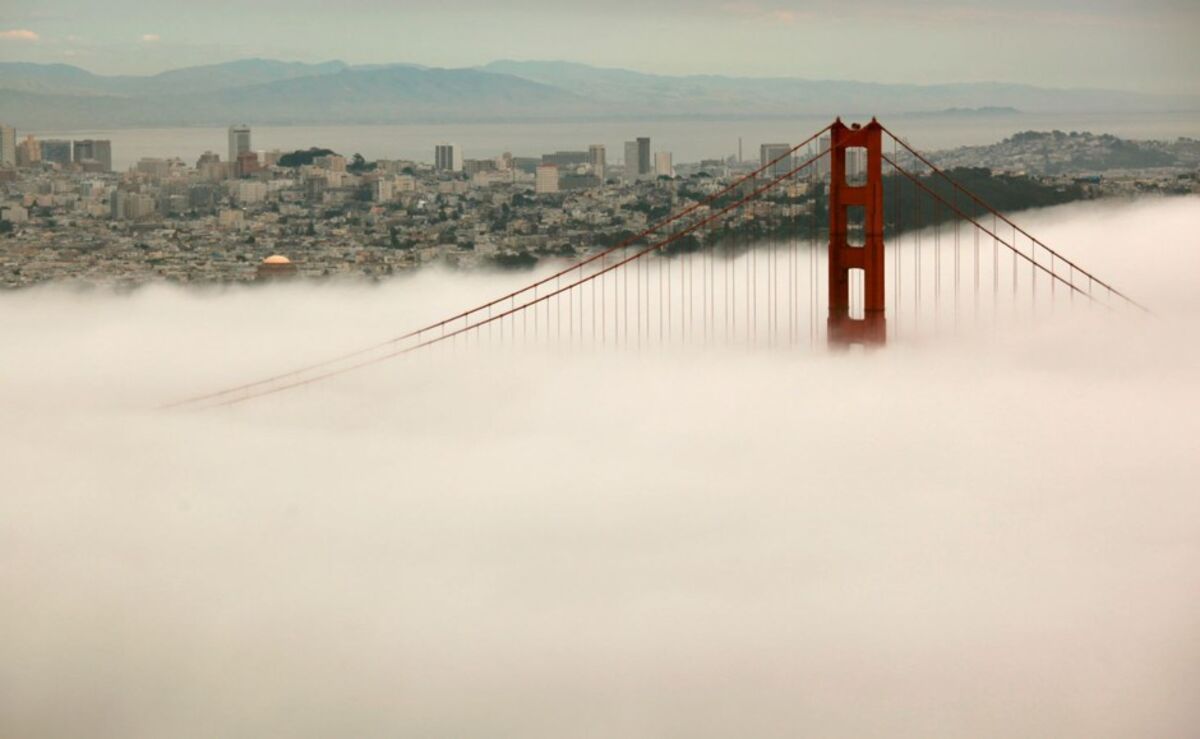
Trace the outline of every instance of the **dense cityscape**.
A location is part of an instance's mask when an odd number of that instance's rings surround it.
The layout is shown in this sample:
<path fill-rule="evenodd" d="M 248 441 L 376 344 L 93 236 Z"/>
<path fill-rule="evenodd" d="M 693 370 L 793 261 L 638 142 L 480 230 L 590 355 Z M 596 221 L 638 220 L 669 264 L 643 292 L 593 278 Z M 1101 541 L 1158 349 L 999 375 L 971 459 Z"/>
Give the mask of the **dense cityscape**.
<path fill-rule="evenodd" d="M 625 144 L 622 161 L 611 164 L 603 144 L 527 157 L 505 154 L 469 159 L 460 145 L 437 144 L 431 161 L 366 160 L 319 148 L 290 152 L 254 149 L 250 126 L 229 126 L 227 153 L 206 152 L 194 163 L 175 158 L 143 158 L 126 172 L 113 172 L 110 141 L 20 138 L 12 127 L 0 127 L 0 287 L 13 288 L 55 280 L 126 287 L 161 280 L 185 283 L 239 282 L 283 275 L 381 277 L 433 263 L 454 268 L 528 268 L 542 259 L 578 256 L 643 230 L 653 220 L 719 190 L 734 178 L 779 159 L 768 174 L 783 174 L 827 144 L 826 140 L 793 154 L 788 143 L 762 143 L 757 159 L 719 158 L 676 164 L 670 152 L 652 150 L 650 138 L 638 137 Z M 1011 204 L 1021 208 L 1073 199 L 1150 192 L 1196 192 L 1200 145 L 1194 141 L 1136 143 L 1092 134 L 1028 132 L 991 146 L 939 152 L 934 159 L 949 167 L 988 167 L 988 172 L 1026 178 L 1035 189 Z M 760 204 L 754 216 L 765 226 L 816 212 L 826 188 L 828 157 L 823 157 L 778 199 Z M 1037 199 L 1042 191 L 1060 194 L 1052 200 Z M 848 166 L 853 172 L 862 163 L 851 156 Z"/>

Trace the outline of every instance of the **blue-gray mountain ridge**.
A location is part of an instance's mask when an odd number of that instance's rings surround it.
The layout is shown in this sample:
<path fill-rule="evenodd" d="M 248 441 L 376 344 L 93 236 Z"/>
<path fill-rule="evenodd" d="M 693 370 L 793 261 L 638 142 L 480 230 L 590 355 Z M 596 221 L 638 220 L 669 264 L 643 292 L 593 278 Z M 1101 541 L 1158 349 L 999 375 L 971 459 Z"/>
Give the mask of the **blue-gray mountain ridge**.
<path fill-rule="evenodd" d="M 255 124 L 320 124 L 602 120 L 665 118 L 728 118 L 915 113 L 955 110 L 957 114 L 978 110 L 1002 114 L 1015 108 L 1030 113 L 1153 112 L 1200 109 L 1199 98 L 1101 90 L 1064 90 L 1000 83 L 910 85 L 804 79 L 796 77 L 758 78 L 713 75 L 667 76 L 563 62 L 497 61 L 477 68 L 434 68 L 414 64 L 352 65 L 337 61 L 312 64 L 261 59 L 184 68 L 146 76 L 105 76 L 65 64 L 0 63 L 0 121 L 28 130 L 191 125 L 223 125 L 233 121 Z"/>

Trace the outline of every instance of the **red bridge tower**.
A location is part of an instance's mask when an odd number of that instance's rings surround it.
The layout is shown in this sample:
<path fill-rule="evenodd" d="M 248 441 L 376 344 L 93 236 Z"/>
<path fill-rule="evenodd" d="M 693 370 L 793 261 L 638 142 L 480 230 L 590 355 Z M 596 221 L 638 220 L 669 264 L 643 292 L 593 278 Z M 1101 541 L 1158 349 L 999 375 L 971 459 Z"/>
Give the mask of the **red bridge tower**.
<path fill-rule="evenodd" d="M 829 242 L 829 291 L 828 337 L 831 344 L 842 346 L 853 344 L 882 345 L 886 340 L 882 163 L 882 126 L 874 119 L 866 126 L 855 125 L 847 127 L 839 118 L 830 129 Z M 855 306 L 851 302 L 851 270 L 862 270 L 861 291 L 854 291 Z M 847 155 L 855 164 L 857 180 L 852 185 L 847 179 Z M 865 166 L 865 178 L 860 177 Z"/>

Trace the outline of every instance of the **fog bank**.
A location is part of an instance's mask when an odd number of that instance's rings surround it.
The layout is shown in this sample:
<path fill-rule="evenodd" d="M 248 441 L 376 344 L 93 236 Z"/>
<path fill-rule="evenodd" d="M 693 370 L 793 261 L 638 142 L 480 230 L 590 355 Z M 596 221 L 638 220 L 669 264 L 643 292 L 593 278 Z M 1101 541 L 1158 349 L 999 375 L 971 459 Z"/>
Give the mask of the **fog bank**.
<path fill-rule="evenodd" d="M 526 276 L 423 274 L 370 288 L 340 284 L 198 291 L 159 287 L 124 296 L 46 288 L 0 296 L 0 458 L 5 480 L 0 521 L 0 737 L 424 736 L 503 737 L 897 737 L 1190 737 L 1200 723 L 1200 504 L 1197 249 L 1200 198 L 1066 206 L 1020 217 L 1022 225 L 1151 306 L 1156 317 L 1078 310 L 1023 324 L 931 335 L 863 356 L 804 351 L 674 350 L 643 352 L 480 351 L 387 363 L 297 392 L 216 411 L 164 413 L 156 405 L 368 344 L 513 286 Z"/>

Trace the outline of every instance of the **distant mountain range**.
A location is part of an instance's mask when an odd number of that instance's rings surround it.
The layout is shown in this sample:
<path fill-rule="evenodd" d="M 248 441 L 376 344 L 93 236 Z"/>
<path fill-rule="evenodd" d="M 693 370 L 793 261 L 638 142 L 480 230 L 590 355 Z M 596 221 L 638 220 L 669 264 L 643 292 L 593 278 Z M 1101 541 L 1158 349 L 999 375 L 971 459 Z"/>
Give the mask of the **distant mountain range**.
<path fill-rule="evenodd" d="M 322 124 L 563 120 L 642 118 L 731 118 L 824 115 L 1008 113 L 1159 112 L 1173 110 L 1200 110 L 1200 98 L 1097 90 L 1063 90 L 999 83 L 900 85 L 787 78 L 751 78 L 708 75 L 666 76 L 562 62 L 497 61 L 478 68 L 446 69 L 409 64 L 352 66 L 339 61 L 315 64 L 251 59 L 175 70 L 148 76 L 103 76 L 64 64 L 0 63 L 0 120 L 23 129 L 52 129 L 229 124 Z"/>

